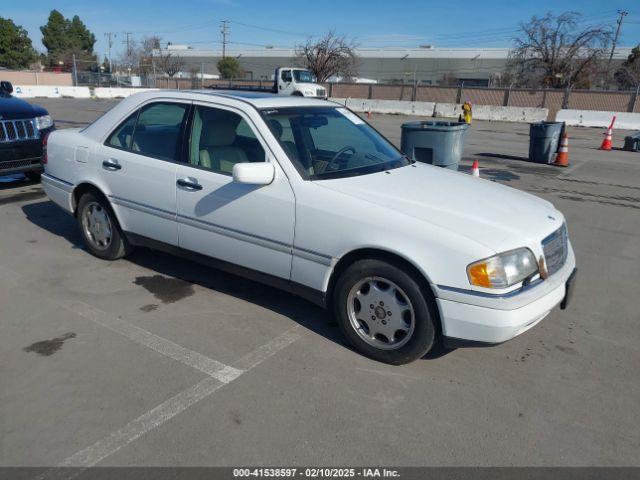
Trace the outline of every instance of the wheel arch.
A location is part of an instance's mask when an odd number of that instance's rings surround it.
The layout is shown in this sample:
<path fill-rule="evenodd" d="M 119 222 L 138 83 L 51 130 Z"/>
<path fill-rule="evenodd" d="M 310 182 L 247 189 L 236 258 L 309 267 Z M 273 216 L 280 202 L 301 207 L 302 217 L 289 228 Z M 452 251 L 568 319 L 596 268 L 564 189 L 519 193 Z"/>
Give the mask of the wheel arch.
<path fill-rule="evenodd" d="M 418 268 L 413 262 L 399 254 L 391 251 L 378 248 L 360 248 L 349 252 L 341 257 L 333 268 L 328 281 L 326 295 L 326 303 L 327 307 L 331 312 L 333 309 L 333 304 L 334 288 L 337 280 L 344 271 L 351 265 L 357 261 L 365 259 L 374 259 L 387 262 L 408 271 L 418 282 L 422 290 L 427 297 L 427 302 L 432 304 L 436 319 L 437 333 L 442 334 L 442 322 L 441 315 L 436 300 L 436 296 L 431 286 L 431 282 L 427 275 Z"/>
<path fill-rule="evenodd" d="M 90 182 L 82 182 L 75 187 L 72 193 L 72 204 L 73 212 L 74 216 L 77 216 L 77 209 L 80 198 L 87 192 L 92 192 L 102 197 L 110 204 L 106 194 L 96 185 Z"/>

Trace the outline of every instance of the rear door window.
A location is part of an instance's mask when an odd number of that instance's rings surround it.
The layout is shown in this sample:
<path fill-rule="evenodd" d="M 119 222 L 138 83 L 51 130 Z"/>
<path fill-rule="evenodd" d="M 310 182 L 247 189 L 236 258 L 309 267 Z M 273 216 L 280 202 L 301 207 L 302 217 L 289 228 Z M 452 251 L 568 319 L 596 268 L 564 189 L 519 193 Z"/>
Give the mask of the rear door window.
<path fill-rule="evenodd" d="M 116 148 L 129 150 L 131 146 L 135 124 L 137 119 L 138 111 L 137 111 L 132 114 L 114 130 L 105 143 L 109 146 Z"/>
<path fill-rule="evenodd" d="M 188 111 L 188 105 L 179 103 L 154 103 L 146 106 L 141 110 L 135 127 L 131 144 L 131 150 L 136 153 L 156 158 L 174 161 L 179 159 L 179 141 L 181 136 L 182 126 Z"/>

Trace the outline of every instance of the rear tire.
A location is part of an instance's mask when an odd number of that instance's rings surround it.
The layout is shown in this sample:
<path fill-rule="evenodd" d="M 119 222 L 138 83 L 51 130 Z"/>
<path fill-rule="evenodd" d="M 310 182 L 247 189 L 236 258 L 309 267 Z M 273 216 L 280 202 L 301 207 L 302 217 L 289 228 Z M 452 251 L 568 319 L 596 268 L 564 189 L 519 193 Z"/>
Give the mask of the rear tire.
<path fill-rule="evenodd" d="M 390 364 L 399 365 L 411 362 L 424 356 L 434 346 L 437 331 L 434 301 L 429 292 L 424 292 L 418 280 L 413 275 L 390 263 L 374 259 L 366 259 L 355 262 L 342 273 L 336 283 L 333 296 L 334 314 L 342 331 L 349 341 L 359 352 L 373 359 Z"/>
<path fill-rule="evenodd" d="M 123 257 L 130 253 L 132 249 L 122 232 L 111 206 L 105 198 L 92 192 L 87 192 L 80 198 L 77 211 L 77 218 L 85 244 L 90 252 L 97 257 L 106 260 L 115 260 Z"/>

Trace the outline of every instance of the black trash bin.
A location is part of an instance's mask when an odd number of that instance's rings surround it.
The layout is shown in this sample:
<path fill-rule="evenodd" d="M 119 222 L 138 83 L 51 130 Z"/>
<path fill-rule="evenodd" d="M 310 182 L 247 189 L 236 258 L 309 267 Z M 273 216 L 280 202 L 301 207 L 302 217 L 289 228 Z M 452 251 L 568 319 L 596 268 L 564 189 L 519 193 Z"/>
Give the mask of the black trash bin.
<path fill-rule="evenodd" d="M 469 125 L 464 122 L 426 121 L 407 122 L 401 126 L 401 151 L 413 160 L 446 168 L 457 170 L 463 152 L 465 136 Z"/>
<path fill-rule="evenodd" d="M 529 160 L 538 163 L 550 164 L 554 162 L 554 156 L 558 149 L 561 134 L 564 126 L 564 122 L 548 122 L 530 123 Z"/>
<path fill-rule="evenodd" d="M 637 152 L 640 148 L 640 132 L 637 132 L 631 135 L 625 137 L 624 150 L 627 151 Z"/>

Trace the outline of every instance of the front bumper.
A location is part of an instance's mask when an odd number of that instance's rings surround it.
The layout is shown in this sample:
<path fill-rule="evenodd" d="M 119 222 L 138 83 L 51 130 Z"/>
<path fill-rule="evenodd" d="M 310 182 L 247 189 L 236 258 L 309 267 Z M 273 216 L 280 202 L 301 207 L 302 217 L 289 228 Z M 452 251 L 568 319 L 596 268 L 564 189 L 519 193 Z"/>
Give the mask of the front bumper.
<path fill-rule="evenodd" d="M 574 252 L 570 246 L 566 264 L 552 276 L 529 287 L 507 295 L 491 295 L 440 286 L 435 286 L 438 306 L 441 314 L 443 334 L 447 344 L 481 343 L 490 344 L 501 343 L 521 334 L 533 327 L 549 314 L 553 308 L 565 300 L 567 293 L 567 281 L 572 280 L 576 265 Z"/>
<path fill-rule="evenodd" d="M 13 141 L 4 141 L 0 142 L 0 175 L 4 175 L 25 172 L 43 172 L 43 166 L 41 161 L 43 150 L 42 137 L 55 128 L 51 127 L 40 132 L 38 138 L 21 139 L 17 139 Z"/>

